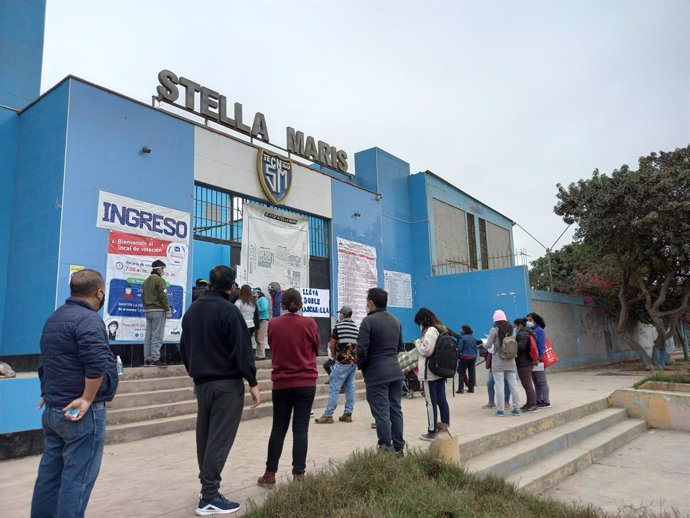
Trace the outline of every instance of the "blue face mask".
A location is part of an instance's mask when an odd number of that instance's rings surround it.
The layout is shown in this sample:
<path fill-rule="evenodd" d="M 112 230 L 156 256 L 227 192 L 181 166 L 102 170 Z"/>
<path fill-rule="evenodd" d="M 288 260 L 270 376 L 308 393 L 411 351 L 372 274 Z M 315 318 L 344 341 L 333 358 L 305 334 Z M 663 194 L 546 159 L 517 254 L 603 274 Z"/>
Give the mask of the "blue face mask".
<path fill-rule="evenodd" d="M 526 323 L 527 327 L 532 328 L 535 326 L 535 323 L 531 321 L 527 321 Z"/>

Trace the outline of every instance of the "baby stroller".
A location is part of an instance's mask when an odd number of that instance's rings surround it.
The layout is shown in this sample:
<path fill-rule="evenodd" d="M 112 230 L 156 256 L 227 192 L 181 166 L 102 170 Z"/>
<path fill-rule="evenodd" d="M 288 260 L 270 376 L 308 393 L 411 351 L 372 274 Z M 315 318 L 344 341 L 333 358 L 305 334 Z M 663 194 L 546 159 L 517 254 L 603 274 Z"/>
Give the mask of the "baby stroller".
<path fill-rule="evenodd" d="M 414 370 L 413 370 L 406 373 L 403 381 L 403 385 L 402 390 L 403 394 L 406 398 L 411 399 L 414 397 L 414 392 L 421 392 L 423 396 L 423 389 L 421 384 Z"/>
<path fill-rule="evenodd" d="M 402 391 L 402 394 L 409 399 L 414 398 L 414 392 L 419 391 L 423 392 L 422 386 L 415 372 L 415 370 L 419 354 L 413 343 L 407 343 L 404 347 L 405 351 L 398 354 L 398 360 L 404 375 Z"/>

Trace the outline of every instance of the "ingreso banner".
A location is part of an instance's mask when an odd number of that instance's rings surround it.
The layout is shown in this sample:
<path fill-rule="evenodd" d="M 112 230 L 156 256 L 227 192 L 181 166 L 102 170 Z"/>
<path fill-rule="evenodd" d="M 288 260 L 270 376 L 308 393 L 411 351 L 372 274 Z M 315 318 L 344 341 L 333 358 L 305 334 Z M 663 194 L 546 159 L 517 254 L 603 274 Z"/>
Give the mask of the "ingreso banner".
<path fill-rule="evenodd" d="M 151 204 L 106 192 L 100 190 L 97 221 L 98 227 L 171 241 L 189 243 L 190 235 L 190 215 L 185 212 Z"/>
<path fill-rule="evenodd" d="M 109 239 L 107 268 L 106 273 L 106 304 L 104 310 L 104 316 L 110 340 L 143 340 L 145 334 L 146 324 L 142 299 L 144 280 L 150 275 L 152 262 L 158 259 L 167 264 L 163 278 L 166 282 L 168 298 L 171 308 L 172 318 L 166 320 L 164 340 L 179 341 L 181 330 L 181 320 L 184 308 L 185 288 L 187 282 L 188 246 L 184 243 L 163 240 L 119 232 L 111 231 Z"/>

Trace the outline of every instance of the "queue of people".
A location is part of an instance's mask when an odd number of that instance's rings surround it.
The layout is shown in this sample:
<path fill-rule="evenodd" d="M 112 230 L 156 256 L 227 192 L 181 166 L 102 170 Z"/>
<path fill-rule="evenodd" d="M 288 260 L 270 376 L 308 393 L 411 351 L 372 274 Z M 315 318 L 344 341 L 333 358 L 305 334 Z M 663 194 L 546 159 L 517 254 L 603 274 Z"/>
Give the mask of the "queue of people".
<path fill-rule="evenodd" d="M 320 338 L 315 320 L 300 315 L 303 305 L 301 292 L 293 288 L 283 291 L 276 282 L 269 285 L 272 305 L 262 293 L 246 284 L 237 289 L 235 269 L 222 265 L 211 269 L 208 282 L 197 283 L 198 293 L 182 320 L 180 352 L 186 371 L 193 380 L 197 403 L 196 448 L 201 488 L 196 515 L 234 514 L 241 506 L 220 493 L 221 475 L 238 430 L 245 401 L 245 380 L 249 387 L 252 408 L 262 403 L 255 361 L 264 348 L 252 349 L 251 336 L 266 334 L 272 349 L 271 366 L 273 416 L 264 472 L 257 480 L 259 487 L 274 488 L 285 438 L 292 422 L 292 476 L 298 481 L 304 478 L 307 463 L 309 422 L 315 396 Z M 70 280 L 71 297 L 47 320 L 40 343 L 44 362 L 39 372 L 46 446 L 35 485 L 31 517 L 57 516 L 83 516 L 100 468 L 105 436 L 105 403 L 113 399 L 119 381 L 114 356 L 108 345 L 108 331 L 98 313 L 105 299 L 103 278 L 98 272 L 86 269 L 75 273 Z M 328 404 L 317 424 L 332 424 L 341 388 L 345 387 L 346 399 L 340 422 L 353 423 L 356 370 L 362 371 L 369 408 L 374 418 L 378 449 L 404 456 L 402 397 L 404 376 L 398 357 L 404 350 L 401 323 L 387 311 L 388 292 L 380 288 L 370 288 L 365 299 L 368 313 L 359 326 L 352 320 L 352 307 L 342 306 L 328 346 L 333 361 Z M 535 312 L 510 324 L 504 312 L 496 309 L 487 342 L 491 374 L 495 382 L 496 416 L 506 415 L 506 384 L 512 400 L 511 415 L 550 406 L 549 390 L 543 363 L 534 364 L 532 340 L 541 359 L 546 348 L 545 320 Z M 428 308 L 420 308 L 413 320 L 420 328 L 420 337 L 416 342 L 418 375 L 424 388 L 428 428 L 421 438 L 430 441 L 450 425 L 450 411 L 446 395 L 446 381 L 457 370 L 461 377 L 459 392 L 473 392 L 476 385 L 475 366 L 478 342 L 469 326 L 463 325 L 460 335 L 453 332 Z M 165 265 L 155 265 L 150 283 L 158 292 L 155 299 L 162 305 L 163 285 L 159 280 Z M 521 409 L 517 381 L 519 376 L 528 401 Z"/>

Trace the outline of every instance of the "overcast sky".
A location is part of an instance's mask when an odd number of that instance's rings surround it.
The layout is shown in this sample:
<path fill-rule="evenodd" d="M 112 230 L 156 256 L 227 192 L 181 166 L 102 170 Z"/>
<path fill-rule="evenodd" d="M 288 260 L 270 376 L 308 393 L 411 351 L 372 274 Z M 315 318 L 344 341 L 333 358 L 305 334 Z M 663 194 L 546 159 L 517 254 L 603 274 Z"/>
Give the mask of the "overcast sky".
<path fill-rule="evenodd" d="M 43 92 L 70 73 L 148 103 L 155 92 L 158 71 L 166 68 L 216 90 L 244 106 L 245 113 L 264 112 L 273 143 L 285 147 L 285 127 L 289 125 L 348 152 L 354 169 L 354 152 L 377 146 L 410 163 L 412 173 L 428 169 L 516 221 L 549 247 L 567 226 L 553 212 L 557 183 L 567 184 L 590 176 L 595 167 L 606 173 L 625 164 L 635 166 L 639 157 L 655 150 L 670 150 L 690 143 L 690 0 L 620 1 L 314 1 L 48 0 L 42 87 Z M 543 255 L 543 249 L 516 226 L 514 233 L 516 248 L 525 248 L 532 259 Z M 555 248 L 572 240 L 570 230 Z"/>

